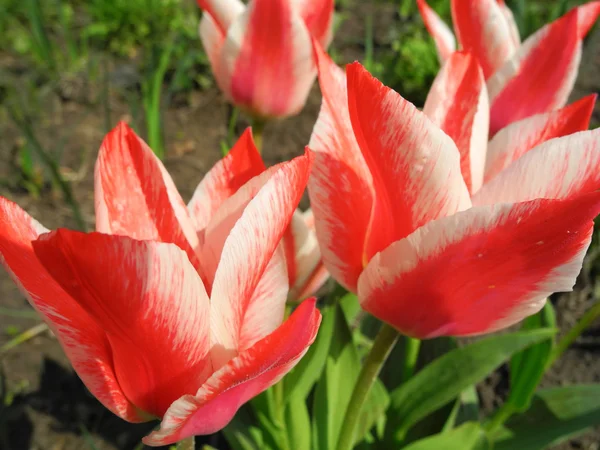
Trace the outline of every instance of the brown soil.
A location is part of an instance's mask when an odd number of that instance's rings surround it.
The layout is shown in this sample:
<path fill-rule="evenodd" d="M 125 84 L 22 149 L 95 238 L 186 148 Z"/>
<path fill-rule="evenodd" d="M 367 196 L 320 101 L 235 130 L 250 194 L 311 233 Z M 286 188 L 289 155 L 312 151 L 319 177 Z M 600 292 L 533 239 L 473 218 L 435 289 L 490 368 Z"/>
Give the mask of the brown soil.
<path fill-rule="evenodd" d="M 90 395 L 75 375 L 54 337 L 46 332 L 9 351 L 0 361 L 6 389 L 12 399 L 9 405 L 0 406 L 0 450 L 78 450 L 82 449 L 117 450 L 132 450 L 155 424 L 130 425 L 110 414 Z M 168 156 L 165 163 L 184 199 L 188 200 L 203 175 L 220 157 L 219 142 L 225 138 L 228 106 L 215 88 L 176 99 L 164 115 Z M 93 228 L 93 159 L 105 132 L 101 105 L 94 102 L 67 99 L 50 91 L 44 98 L 45 111 L 40 113 L 35 124 L 36 133 L 45 147 L 62 149 L 61 168 L 78 179 L 72 185 L 89 229 Z M 265 132 L 264 155 L 269 165 L 302 153 L 308 141 L 320 105 L 320 96 L 316 87 L 302 113 L 297 117 L 269 125 Z M 544 386 L 600 381 L 599 326 L 590 330 L 556 365 L 544 379 Z M 59 195 L 46 188 L 38 199 L 19 189 L 0 187 L 0 194 L 14 200 L 48 228 L 75 227 L 70 212 Z M 593 294 L 595 281 L 591 272 L 581 280 L 575 293 L 555 297 L 560 328 L 564 330 L 571 326 L 596 299 Z M 5 116 L 0 116 L 0 180 L 14 181 L 15 167 L 11 154 L 22 142 L 18 131 Z M 597 29 L 583 59 L 586 63 L 578 83 L 577 97 L 598 90 L 597 72 L 600 65 L 600 29 Z M 363 21 L 358 14 L 347 18 L 336 40 L 336 49 L 346 62 L 361 56 L 361 46 L 343 36 L 362 36 Z M 0 270 L 0 307 L 23 312 L 32 310 L 6 274 Z M 488 410 L 500 402 L 505 390 L 505 374 L 500 370 L 481 385 L 480 393 L 484 409 Z M 16 317 L 0 315 L 0 346 L 10 340 L 9 331 L 23 331 L 39 323 L 36 317 Z M 600 432 L 591 432 L 581 438 L 574 439 L 557 449 L 599 449 Z M 129 111 L 122 92 L 113 91 L 110 97 L 112 121 L 128 117 Z M 222 449 L 227 448 L 219 436 L 210 439 L 211 444 Z M 127 62 L 114 63 L 113 73 L 127 67 Z M 596 123 L 600 122 L 600 110 L 597 108 Z M 246 126 L 242 119 L 238 132 Z"/>

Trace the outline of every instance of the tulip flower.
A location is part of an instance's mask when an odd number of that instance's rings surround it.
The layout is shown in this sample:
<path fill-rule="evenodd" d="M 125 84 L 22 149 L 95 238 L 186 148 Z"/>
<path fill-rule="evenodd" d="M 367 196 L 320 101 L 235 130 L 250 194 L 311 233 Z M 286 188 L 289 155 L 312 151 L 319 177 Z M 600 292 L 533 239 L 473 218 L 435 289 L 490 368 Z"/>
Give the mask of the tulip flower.
<path fill-rule="evenodd" d="M 297 1 L 287 0 L 251 0 L 246 7 L 240 0 L 197 0 L 204 13 L 200 25 L 200 36 L 211 65 L 216 80 L 220 88 L 231 102 L 261 118 L 285 117 L 298 113 L 303 107 L 316 75 L 316 69 L 312 50 L 311 37 L 316 39 L 326 48 L 332 38 L 334 0 Z"/>
<path fill-rule="evenodd" d="M 323 104 L 309 146 L 316 156 L 308 186 L 324 263 L 333 277 L 356 294 L 363 309 L 410 337 L 422 338 L 482 334 L 504 328 L 541 309 L 549 293 L 571 290 L 591 239 L 594 218 L 600 210 L 600 130 L 580 132 L 546 141 L 522 153 L 511 150 L 507 158 L 516 158 L 485 184 L 485 148 L 470 147 L 487 135 L 487 120 L 477 115 L 488 113 L 483 96 L 464 88 L 471 86 L 485 87 L 482 73 L 469 55 L 459 55 L 453 64 L 466 60 L 453 83 L 448 83 L 448 89 L 458 94 L 451 102 L 443 97 L 429 99 L 428 113 L 446 127 L 454 126 L 456 142 L 425 114 L 374 78 L 358 62 L 347 66 L 345 75 L 316 44 Z"/>
<path fill-rule="evenodd" d="M 593 1 L 572 9 L 560 18 L 546 25 L 529 37 L 521 44 L 512 13 L 502 0 L 451 0 L 453 24 L 460 47 L 470 52 L 477 58 L 485 76 L 491 104 L 490 129 L 491 135 L 513 122 L 533 115 L 552 111 L 565 105 L 575 82 L 582 50 L 582 41 L 600 14 L 600 1 Z M 417 0 L 420 11 L 426 26 L 436 43 L 440 59 L 443 63 L 455 50 L 456 44 L 452 31 L 427 4 L 425 0 Z"/>
<path fill-rule="evenodd" d="M 96 232 L 88 234 L 64 229 L 49 232 L 17 205 L 0 197 L 0 253 L 4 266 L 57 337 L 74 368 L 90 391 L 112 412 L 133 423 L 162 418 L 161 427 L 143 440 L 149 445 L 166 445 L 193 435 L 212 433 L 224 427 L 242 404 L 278 381 L 297 363 L 314 339 L 321 319 L 313 298 L 302 303 L 284 323 L 283 318 L 288 285 L 284 256 L 277 248 L 302 194 L 311 165 L 310 153 L 275 167 L 241 186 L 237 193 L 223 201 L 199 238 L 187 209 L 165 169 L 144 142 L 122 123 L 105 138 L 96 166 L 95 181 Z"/>
<path fill-rule="evenodd" d="M 197 234 L 203 236 L 208 225 L 222 203 L 235 194 L 246 183 L 266 170 L 265 166 L 253 140 L 252 131 L 248 128 L 227 155 L 211 169 L 197 188 L 188 206 Z M 291 222 L 283 237 L 282 245 L 286 260 L 290 290 L 287 299 L 293 302 L 304 299 L 314 294 L 325 282 L 329 276 L 322 262 L 319 248 L 314 229 L 314 219 L 311 209 L 304 212 L 297 210 L 293 214 Z"/>

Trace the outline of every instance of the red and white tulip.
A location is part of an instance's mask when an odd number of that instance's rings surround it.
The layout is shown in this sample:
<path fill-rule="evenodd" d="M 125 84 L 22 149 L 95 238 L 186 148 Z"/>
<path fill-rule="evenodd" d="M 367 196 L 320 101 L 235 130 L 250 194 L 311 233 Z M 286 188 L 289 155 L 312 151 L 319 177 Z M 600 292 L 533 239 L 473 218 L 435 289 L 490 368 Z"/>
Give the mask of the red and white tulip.
<path fill-rule="evenodd" d="M 279 380 L 296 364 L 314 340 L 321 320 L 313 298 L 304 302 L 284 321 L 284 307 L 289 290 L 284 252 L 279 245 L 305 188 L 311 165 L 311 153 L 279 165 L 253 178 L 252 168 L 248 168 L 248 181 L 232 187 L 230 178 L 221 186 L 215 168 L 205 181 L 205 203 L 193 205 L 190 215 L 165 168 L 141 139 L 122 123 L 105 138 L 96 166 L 95 181 L 96 232 L 84 233 L 62 229 L 49 232 L 17 205 L 0 197 L 0 254 L 3 265 L 59 339 L 74 368 L 91 392 L 111 411 L 132 423 L 162 418 L 161 427 L 143 440 L 150 445 L 166 445 L 193 435 L 214 433 L 226 425 L 241 405 Z M 223 192 L 235 187 L 235 193 Z"/>
<path fill-rule="evenodd" d="M 502 0 L 451 0 L 452 17 L 459 47 L 475 56 L 483 70 L 491 105 L 490 132 L 492 136 L 509 124 L 536 114 L 546 113 L 565 106 L 577 75 L 582 49 L 582 41 L 600 14 L 600 1 L 593 1 L 572 9 L 560 18 L 540 29 L 521 43 L 512 13 Z M 425 0 L 417 0 L 420 12 L 427 28 L 434 39 L 442 64 L 446 61 L 456 48 L 455 38 L 450 29 L 428 5 Z"/>
<path fill-rule="evenodd" d="M 316 45 L 323 104 L 309 146 L 315 153 L 315 164 L 309 180 L 309 193 L 324 262 L 333 277 L 357 295 L 364 309 L 408 336 L 428 338 L 444 335 L 460 336 L 486 333 L 506 327 L 539 310 L 552 292 L 571 290 L 591 239 L 594 217 L 600 213 L 600 130 L 578 132 L 565 137 L 551 138 L 586 128 L 595 96 L 559 111 L 531 118 L 532 124 L 514 123 L 514 130 L 498 135 L 499 144 L 492 143 L 495 163 L 486 166 L 486 139 L 489 121 L 485 77 L 474 56 L 466 52 L 451 53 L 431 92 L 423 113 L 370 75 L 359 63 L 350 64 L 345 73 Z"/>
<path fill-rule="evenodd" d="M 316 75 L 316 68 L 312 49 L 311 38 L 317 39 L 324 48 L 329 44 L 332 38 L 334 0 L 251 0 L 246 7 L 240 0 L 197 0 L 204 13 L 200 26 L 200 36 L 218 85 L 230 101 L 254 115 L 264 118 L 285 117 L 298 113 L 303 107 Z"/>

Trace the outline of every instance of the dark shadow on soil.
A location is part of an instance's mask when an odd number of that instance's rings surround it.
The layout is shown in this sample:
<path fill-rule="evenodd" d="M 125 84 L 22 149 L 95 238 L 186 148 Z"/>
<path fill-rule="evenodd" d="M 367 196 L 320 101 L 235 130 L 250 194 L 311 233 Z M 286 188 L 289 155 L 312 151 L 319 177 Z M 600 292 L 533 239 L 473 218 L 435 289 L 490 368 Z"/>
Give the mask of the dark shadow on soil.
<path fill-rule="evenodd" d="M 0 409 L 0 450 L 23 450 L 31 448 L 33 430 L 33 425 L 27 414 L 27 408 L 54 418 L 51 428 L 54 433 L 80 435 L 84 440 L 94 435 L 122 450 L 135 450 L 142 438 L 157 426 L 157 422 L 133 424 L 124 421 L 111 413 L 91 395 L 76 374 L 51 359 L 44 358 L 39 389 L 24 395 L 19 395 L 12 399 L 10 406 Z M 221 445 L 220 436 L 197 438 L 197 444 Z M 169 446 L 156 448 L 166 450 Z M 96 448 L 90 444 L 89 449 Z"/>

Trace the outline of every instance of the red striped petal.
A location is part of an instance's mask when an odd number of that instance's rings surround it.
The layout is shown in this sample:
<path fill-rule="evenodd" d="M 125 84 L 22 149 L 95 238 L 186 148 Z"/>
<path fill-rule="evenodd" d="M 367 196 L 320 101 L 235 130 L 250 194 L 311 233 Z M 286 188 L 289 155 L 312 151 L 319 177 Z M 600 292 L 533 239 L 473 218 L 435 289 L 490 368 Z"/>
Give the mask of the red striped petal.
<path fill-rule="evenodd" d="M 212 371 L 208 354 L 210 342 L 209 325 L 209 300 L 201 281 L 184 252 L 174 245 L 147 241 L 139 241 L 123 236 L 113 236 L 96 233 L 86 234 L 62 229 L 42 236 L 33 243 L 35 254 L 53 278 L 106 333 L 116 376 L 125 396 L 138 408 L 160 418 L 172 402 L 183 395 L 196 391 Z"/>
<path fill-rule="evenodd" d="M 97 231 L 108 234 L 128 236 L 135 239 L 152 240 L 175 244 L 185 251 L 195 266 L 200 265 L 195 254 L 199 244 L 196 232 L 185 205 L 165 168 L 151 150 L 123 121 L 109 133 L 103 141 L 95 167 L 95 195 L 96 227 Z"/>
<path fill-rule="evenodd" d="M 473 198 L 473 204 L 478 205 L 532 200 L 538 198 L 571 198 L 600 189 L 600 128 L 592 131 L 585 131 L 547 141 L 528 152 L 510 165 L 482 188 Z"/>
<path fill-rule="evenodd" d="M 244 4 L 238 0 L 197 0 L 198 6 L 204 11 L 209 14 L 222 33 L 225 34 L 235 18 L 244 12 L 245 8 Z"/>
<path fill-rule="evenodd" d="M 564 136 L 588 129 L 597 95 L 592 94 L 559 110 L 536 115 L 511 124 L 499 131 L 489 143 L 486 158 L 485 181 L 487 183 L 512 163 L 534 147 L 550 139 Z"/>
<path fill-rule="evenodd" d="M 573 9 L 562 17 L 540 29 L 526 40 L 512 59 L 505 64 L 488 82 L 488 90 L 492 101 L 490 131 L 492 135 L 510 123 L 537 114 L 551 111 L 565 105 L 575 81 L 581 56 L 581 41 L 600 13 L 600 2 L 595 2 Z"/>
<path fill-rule="evenodd" d="M 212 353 L 213 361 L 217 367 L 230 359 L 230 355 L 251 347 L 254 343 L 279 326 L 283 317 L 283 310 L 287 294 L 287 272 L 283 278 L 286 289 L 283 296 L 273 296 L 265 295 L 258 297 L 254 295 L 261 280 L 264 276 L 265 270 L 280 242 L 305 189 L 312 162 L 312 155 L 307 152 L 304 156 L 298 157 L 286 163 L 281 164 L 255 196 L 249 201 L 225 240 L 219 264 L 216 271 L 211 296 L 211 320 L 212 346 L 218 350 Z"/>
<path fill-rule="evenodd" d="M 420 338 L 431 338 L 444 335 L 459 336 L 485 333 L 506 327 L 536 312 L 543 306 L 548 295 L 554 292 L 571 290 L 581 267 L 593 230 L 593 220 L 600 211 L 600 192 L 568 200 L 541 200 L 512 204 L 500 204 L 474 208 L 429 223 L 405 239 L 394 243 L 372 259 L 359 281 L 359 299 L 364 309 L 408 335 Z"/>
<path fill-rule="evenodd" d="M 469 51 L 478 59 L 486 79 L 495 73 L 514 54 L 516 47 L 513 38 L 513 32 L 506 19 L 501 6 L 494 0 L 452 0 L 452 14 L 455 30 L 462 49 Z"/>
<path fill-rule="evenodd" d="M 483 181 L 489 125 L 489 105 L 485 80 L 476 59 L 470 54 L 466 52 L 456 52 L 451 55 L 438 74 L 428 95 L 423 111 L 430 119 L 452 138 L 458 148 L 461 158 L 461 171 L 469 192 L 474 192 L 479 189 Z"/>
<path fill-rule="evenodd" d="M 419 9 L 420 14 L 428 31 L 433 38 L 436 45 L 438 56 L 441 62 L 445 62 L 456 49 L 456 41 L 454 35 L 451 30 L 435 12 L 432 8 L 429 7 L 425 0 L 417 0 L 417 4 Z"/>
<path fill-rule="evenodd" d="M 303 19 L 312 36 L 318 41 L 323 48 L 327 48 L 333 37 L 334 0 L 292 0 L 292 3 Z"/>
<path fill-rule="evenodd" d="M 141 414 L 126 397 L 119 384 L 113 364 L 112 352 L 106 335 L 102 327 L 72 298 L 58 285 L 38 260 L 32 248 L 32 242 L 47 230 L 16 205 L 4 198 L 0 197 L 0 260 L 2 264 L 31 304 L 53 331 L 78 375 L 93 395 L 113 413 L 130 422 L 142 422 L 149 419 Z"/>
<path fill-rule="evenodd" d="M 375 200 L 370 216 L 369 231 L 365 245 L 365 261 L 395 241 L 401 239 L 431 220 L 448 215 L 471 206 L 468 190 L 460 172 L 460 155 L 453 141 L 409 102 L 374 78 L 358 62 L 347 67 L 349 108 L 354 132 L 363 155 L 373 177 Z"/>
<path fill-rule="evenodd" d="M 223 50 L 223 62 L 230 77 L 229 83 L 232 100 L 241 107 L 250 110 L 253 114 L 265 117 L 282 117 L 295 114 L 303 107 L 316 75 L 316 69 L 313 58 L 310 33 L 300 16 L 296 14 L 288 0 L 253 0 L 244 14 L 237 18 L 229 30 Z"/>
<path fill-rule="evenodd" d="M 217 432 L 228 424 L 241 405 L 279 381 L 301 358 L 315 339 L 321 320 L 321 315 L 315 305 L 315 299 L 310 299 L 303 302 L 279 328 L 230 361 L 212 376 L 200 389 L 195 396 L 188 395 L 174 402 L 163 419 L 160 429 L 153 432 L 143 440 L 145 444 L 154 446 L 171 444 L 190 436 L 210 434 Z"/>
<path fill-rule="evenodd" d="M 205 229 L 213 216 L 222 204 L 252 178 L 265 171 L 265 166 L 253 140 L 251 128 L 247 128 L 227 155 L 219 161 L 215 165 L 205 176 L 196 189 L 188 206 L 191 217 L 197 230 L 200 231 Z"/>
<path fill-rule="evenodd" d="M 319 68 L 319 82 L 323 98 L 321 109 L 308 146 L 315 152 L 315 160 L 308 187 L 311 204 L 314 215 L 316 233 L 320 244 L 323 261 L 333 278 L 350 290 L 355 291 L 358 278 L 363 268 L 363 258 L 364 244 L 372 203 L 372 179 L 354 136 L 348 110 L 348 100 L 345 74 L 329 57 L 318 44 L 314 44 Z"/>

